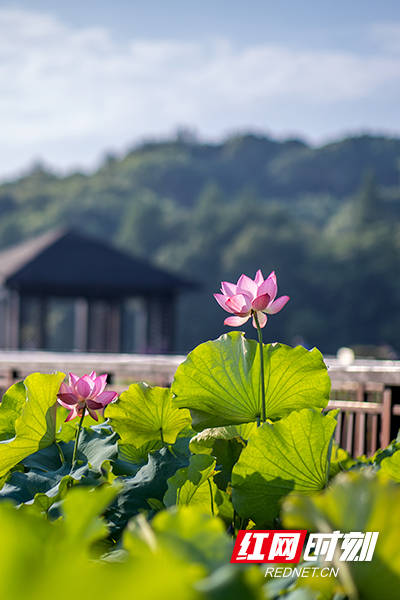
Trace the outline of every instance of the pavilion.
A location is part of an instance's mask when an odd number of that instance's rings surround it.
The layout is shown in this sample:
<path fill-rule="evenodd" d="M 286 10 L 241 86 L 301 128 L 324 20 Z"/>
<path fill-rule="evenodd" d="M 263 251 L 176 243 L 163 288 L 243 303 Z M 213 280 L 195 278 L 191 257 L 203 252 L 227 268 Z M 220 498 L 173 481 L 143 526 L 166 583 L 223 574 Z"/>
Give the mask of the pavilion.
<path fill-rule="evenodd" d="M 56 230 L 0 252 L 0 348 L 9 349 L 115 352 L 166 353 L 174 351 L 175 322 L 174 317 L 177 297 L 180 292 L 194 288 L 194 284 L 122 251 L 100 240 L 74 230 Z"/>

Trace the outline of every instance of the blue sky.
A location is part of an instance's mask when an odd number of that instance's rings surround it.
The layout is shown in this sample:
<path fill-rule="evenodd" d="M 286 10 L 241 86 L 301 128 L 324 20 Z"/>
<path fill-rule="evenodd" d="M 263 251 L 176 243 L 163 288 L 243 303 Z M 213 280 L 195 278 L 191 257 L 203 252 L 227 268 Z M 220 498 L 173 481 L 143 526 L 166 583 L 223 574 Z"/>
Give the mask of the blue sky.
<path fill-rule="evenodd" d="M 184 2 L 179 0 L 138 2 L 134 0 L 92 1 L 0 0 L 0 127 L 3 135 L 0 150 L 0 177 L 12 176 L 39 160 L 63 171 L 78 167 L 92 169 L 107 150 L 121 152 L 143 138 L 168 136 L 179 126 L 194 127 L 204 139 L 218 139 L 230 133 L 245 130 L 264 131 L 276 137 L 301 136 L 313 143 L 322 143 L 349 133 L 369 131 L 400 135 L 400 3 L 388 0 L 380 4 L 374 0 L 300 2 L 296 0 L 232 2 L 220 1 Z"/>
<path fill-rule="evenodd" d="M 205 0 L 201 2 L 184 0 L 155 1 L 119 0 L 114 1 L 94 0 L 59 2 L 52 0 L 19 0 L 7 2 L 2 1 L 0 5 L 35 10 L 56 15 L 71 26 L 82 27 L 97 25 L 107 27 L 116 37 L 128 39 L 138 36 L 150 39 L 170 38 L 183 40 L 202 39 L 223 36 L 241 45 L 272 41 L 297 46 L 320 48 L 333 48 L 342 47 L 368 50 L 370 45 L 364 34 L 368 32 L 368 26 L 400 20 L 400 2 L 393 0 L 378 2 L 374 0 L 354 0 L 350 3 L 346 0 L 310 0 L 306 2 L 298 0 L 251 0 L 244 2 L 221 0 Z"/>

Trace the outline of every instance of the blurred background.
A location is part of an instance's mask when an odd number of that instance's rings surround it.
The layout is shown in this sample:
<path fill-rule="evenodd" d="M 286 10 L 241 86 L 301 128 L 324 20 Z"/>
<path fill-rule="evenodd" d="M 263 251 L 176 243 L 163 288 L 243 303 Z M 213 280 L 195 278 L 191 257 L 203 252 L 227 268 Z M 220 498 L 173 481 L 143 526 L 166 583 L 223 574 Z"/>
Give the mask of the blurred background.
<path fill-rule="evenodd" d="M 400 4 L 391 0 L 379 4 L 371 0 L 317 2 L 250 0 L 246 3 L 219 2 L 91 1 L 1 1 L 0 7 L 0 250 L 60 227 L 76 228 L 201 286 L 179 297 L 175 351 L 182 352 L 223 332 L 224 313 L 211 296 L 222 280 L 235 281 L 243 271 L 252 276 L 260 266 L 266 276 L 276 269 L 280 293 L 292 298 L 282 313 L 270 319 L 265 332 L 266 340 L 317 346 L 325 353 L 335 353 L 340 346 L 353 347 L 358 354 L 390 359 L 400 353 Z M 70 343 L 69 304 L 61 301 L 52 312 L 49 337 L 50 349 L 67 349 Z"/>

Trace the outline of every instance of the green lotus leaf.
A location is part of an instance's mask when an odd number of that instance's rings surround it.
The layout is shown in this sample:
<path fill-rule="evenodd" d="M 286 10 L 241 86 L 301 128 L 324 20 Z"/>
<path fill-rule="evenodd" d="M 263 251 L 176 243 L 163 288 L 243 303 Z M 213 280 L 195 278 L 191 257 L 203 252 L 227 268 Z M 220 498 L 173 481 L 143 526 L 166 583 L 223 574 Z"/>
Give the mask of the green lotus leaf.
<path fill-rule="evenodd" d="M 389 444 L 389 445 L 383 448 L 379 448 L 372 456 L 366 459 L 363 457 L 357 457 L 357 461 L 366 462 L 368 461 L 368 463 L 378 467 L 380 466 L 385 458 L 391 457 L 400 450 L 400 443 L 397 439 L 393 439 Z"/>
<path fill-rule="evenodd" d="M 65 373 L 45 374 L 35 373 L 28 376 L 24 381 L 26 392 L 26 399 L 20 415 L 15 422 L 15 437 L 9 441 L 0 442 L 0 477 L 24 458 L 42 448 L 49 446 L 55 441 L 56 427 L 56 398 L 61 383 L 65 377 Z M 0 404 L 0 413 L 2 406 Z M 18 393 L 22 390 L 19 388 Z"/>
<path fill-rule="evenodd" d="M 153 519 L 150 527 L 149 523 L 140 516 L 131 520 L 124 535 L 124 545 L 135 558 L 143 552 L 143 541 L 147 542 L 156 539 L 158 550 L 171 554 L 180 556 L 184 559 L 199 563 L 211 570 L 229 563 L 233 547 L 232 540 L 226 532 L 224 523 L 220 519 L 207 514 L 193 505 L 188 506 L 175 506 L 160 512 Z"/>
<path fill-rule="evenodd" d="M 147 462 L 148 456 L 151 453 L 161 449 L 163 446 L 161 440 L 151 440 L 153 441 L 147 442 L 138 448 L 130 444 L 118 444 L 118 457 L 122 460 L 136 464 L 144 464 Z"/>
<path fill-rule="evenodd" d="M 24 384 L 22 381 L 12 385 L 5 393 L 3 396 L 0 407 L 0 440 L 6 440 L 15 437 L 15 425 L 16 421 L 21 414 L 26 401 L 26 389 Z"/>
<path fill-rule="evenodd" d="M 71 471 L 72 463 L 73 443 L 54 443 L 22 459 L 23 472 L 15 471 L 7 475 L 7 479 L 0 491 L 0 500 L 10 499 L 19 504 L 36 505 L 39 509 L 48 511 L 53 505 L 61 499 L 61 493 L 65 488 L 66 482 L 72 485 L 76 483 L 95 486 L 104 483 L 104 469 L 107 462 L 115 460 L 117 453 L 117 434 L 111 432 L 105 428 L 90 429 L 82 429 L 77 456 L 77 464 Z M 58 514 L 58 510 L 55 506 L 53 516 Z"/>
<path fill-rule="evenodd" d="M 190 425 L 191 420 L 189 411 L 179 409 L 173 406 L 170 388 L 152 387 L 142 384 L 132 384 L 127 391 L 123 392 L 115 403 L 109 404 L 105 412 L 114 430 L 120 435 L 122 444 L 131 444 L 139 449 L 145 443 L 157 440 L 170 444 L 174 444 L 179 433 Z"/>
<path fill-rule="evenodd" d="M 196 434 L 190 441 L 190 450 L 194 453 L 210 453 L 217 439 L 218 440 L 225 441 L 236 440 L 241 441 L 243 446 L 245 445 L 250 436 L 257 428 L 255 423 L 248 423 L 241 425 L 235 425 L 223 427 L 207 428 Z"/>
<path fill-rule="evenodd" d="M 372 559 L 366 562 L 358 561 L 345 562 L 334 559 L 334 566 L 339 567 L 339 575 L 349 597 L 357 597 L 366 600 L 376 600 L 376 598 L 397 598 L 400 587 L 400 546 L 398 541 L 400 536 L 400 487 L 393 482 L 381 478 L 370 472 L 353 471 L 339 474 L 330 486 L 323 493 L 308 497 L 289 497 L 283 502 L 282 515 L 284 526 L 289 529 L 297 529 L 304 528 L 310 531 L 328 533 L 333 531 L 348 532 L 380 532 Z"/>
<path fill-rule="evenodd" d="M 180 469 L 189 463 L 187 445 L 177 443 L 173 448 L 165 446 L 160 450 L 148 455 L 147 463 L 139 468 L 132 476 L 125 476 L 116 478 L 123 484 L 123 488 L 108 511 L 107 517 L 111 525 L 114 539 L 118 538 L 129 520 L 143 510 L 149 510 L 154 503 L 154 499 L 162 501 L 167 488 L 167 481 Z M 149 498 L 152 501 L 150 505 Z"/>
<path fill-rule="evenodd" d="M 118 435 L 112 432 L 110 428 L 97 426 L 93 428 L 86 428 L 81 431 L 77 453 L 77 463 L 72 473 L 81 471 L 82 466 L 86 465 L 92 473 L 101 475 L 103 462 L 109 460 L 113 460 L 117 457 L 118 447 L 117 448 Z M 25 471 L 30 470 L 35 470 L 39 472 L 45 472 L 58 471 L 64 466 L 70 473 L 72 465 L 72 458 L 74 443 L 56 442 L 22 460 Z"/>
<path fill-rule="evenodd" d="M 397 482 L 400 483 L 400 450 L 396 450 L 391 456 L 388 456 L 382 460 L 381 465 L 380 473 L 385 475 Z"/>
<path fill-rule="evenodd" d="M 0 597 L 9 600 L 20 600 L 24 598 L 31 600 L 66 600 L 76 598 L 125 600 L 132 597 L 140 599 L 151 599 L 155 598 L 187 600 L 204 600 L 204 594 L 196 591 L 194 584 L 208 572 L 201 564 L 176 557 L 172 551 L 153 552 L 151 556 L 139 557 L 135 560 L 117 559 L 113 562 L 98 559 L 111 547 L 106 525 L 101 517 L 110 498 L 109 488 L 103 486 L 93 491 L 83 488 L 70 490 L 63 503 L 65 517 L 54 521 L 47 520 L 40 515 L 18 510 L 8 502 L 0 502 L 0 541 L 3 551 L 0 563 Z"/>
<path fill-rule="evenodd" d="M 255 422 L 243 425 L 212 428 L 205 429 L 191 439 L 189 447 L 193 454 L 209 454 L 215 457 L 218 465 L 218 472 L 214 478 L 215 482 L 219 488 L 225 490 L 231 480 L 232 468 L 237 461 L 243 448 L 246 446 L 246 441 L 257 428 Z"/>
<path fill-rule="evenodd" d="M 215 470 L 216 462 L 214 458 L 206 454 L 199 454 L 191 457 L 188 467 L 180 468 L 173 476 L 168 479 L 168 488 L 164 496 L 164 503 L 167 507 L 177 505 L 195 505 L 200 508 L 204 509 L 205 512 L 212 513 L 216 512 L 215 496 L 217 489 L 212 479 Z"/>
<path fill-rule="evenodd" d="M 325 415 L 313 409 L 304 409 L 298 412 L 293 412 L 288 416 L 274 424 L 266 423 L 251 436 L 232 472 L 232 499 L 235 509 L 242 517 L 250 518 L 259 525 L 270 524 L 279 512 L 281 498 L 293 491 L 299 493 L 310 493 L 323 489 L 327 482 L 328 464 L 328 453 L 332 436 L 336 425 L 335 410 Z"/>
<path fill-rule="evenodd" d="M 187 358 L 177 369 L 172 387 L 175 407 L 191 409 L 194 429 L 200 430 L 209 427 L 214 427 L 259 421 L 261 413 L 261 398 L 259 356 L 259 347 L 256 341 L 246 339 L 242 332 L 232 332 L 212 341 L 201 344 L 190 353 Z M 309 351 L 300 346 L 294 348 L 281 344 L 269 344 L 264 346 L 266 412 L 267 418 L 273 420 L 283 417 L 292 411 L 310 407 L 325 408 L 329 400 L 330 380 L 321 353 L 316 349 Z"/>
<path fill-rule="evenodd" d="M 24 510 L 31 513 L 47 514 L 53 505 L 62 501 L 65 497 L 71 487 L 77 483 L 70 474 L 61 477 L 60 473 L 60 477 L 55 481 L 54 485 L 45 492 L 37 492 L 29 502 L 21 505 L 20 510 Z M 37 473 L 32 473 L 33 479 L 31 482 L 34 486 L 40 485 L 41 481 L 45 481 L 45 476 Z M 18 491 L 23 491 L 22 489 Z"/>
<path fill-rule="evenodd" d="M 82 548 L 88 548 L 92 544 L 98 540 L 106 537 L 108 530 L 105 520 L 102 516 L 106 509 L 115 498 L 121 488 L 120 482 L 114 482 L 113 485 L 106 484 L 100 487 L 88 490 L 86 487 L 75 487 L 71 489 L 64 499 L 62 505 L 62 512 L 64 516 L 62 523 L 63 529 L 64 544 L 74 547 L 78 543 L 82 544 Z"/>
<path fill-rule="evenodd" d="M 336 476 L 339 472 L 348 470 L 354 465 L 358 462 L 344 449 L 338 446 L 336 442 L 333 440 L 332 447 L 329 474 L 330 479 Z"/>

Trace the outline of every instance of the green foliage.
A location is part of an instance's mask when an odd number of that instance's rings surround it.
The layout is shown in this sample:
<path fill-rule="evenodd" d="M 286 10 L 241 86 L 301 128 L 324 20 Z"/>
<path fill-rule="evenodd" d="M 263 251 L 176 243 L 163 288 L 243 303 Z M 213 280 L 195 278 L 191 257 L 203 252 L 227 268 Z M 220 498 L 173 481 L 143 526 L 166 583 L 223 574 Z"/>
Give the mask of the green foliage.
<path fill-rule="evenodd" d="M 215 470 L 216 462 L 214 458 L 204 454 L 191 456 L 188 466 L 177 471 L 174 476 L 168 479 L 168 489 L 164 496 L 164 504 L 167 506 L 194 505 L 211 514 L 215 514 L 216 510 L 215 505 L 215 499 L 216 487 L 212 479 Z"/>
<path fill-rule="evenodd" d="M 106 414 L 113 428 L 119 435 L 123 444 L 130 444 L 137 448 L 146 443 L 158 440 L 164 443 L 174 444 L 179 433 L 191 423 L 189 411 L 185 410 L 179 410 L 173 406 L 170 388 L 150 387 L 145 384 L 132 384 L 127 391 L 122 393 L 117 401 L 107 407 Z"/>
<path fill-rule="evenodd" d="M 262 425 L 251 437 L 247 446 L 242 452 L 232 472 L 233 502 L 236 511 L 243 517 L 252 519 L 258 525 L 271 524 L 279 512 L 280 502 L 286 495 L 292 492 L 306 494 L 323 489 L 327 482 L 329 466 L 328 461 L 328 452 L 336 422 L 331 412 L 326 415 L 311 409 L 304 409 L 298 412 L 293 412 L 288 416 L 274 424 L 267 423 Z"/>
<path fill-rule="evenodd" d="M 400 450 L 398 449 L 390 456 L 385 457 L 380 464 L 381 466 L 381 473 L 388 476 L 391 479 L 399 483 L 400 483 Z"/>
<path fill-rule="evenodd" d="M 206 429 L 196 435 L 190 442 L 190 449 L 193 454 L 210 454 L 216 458 L 218 467 L 218 471 L 214 478 L 216 483 L 220 489 L 225 490 L 228 486 L 231 480 L 232 469 L 239 457 L 249 438 L 256 431 L 256 424 L 251 423 L 243 425 Z"/>
<path fill-rule="evenodd" d="M 190 408 L 194 429 L 244 423 L 261 420 L 261 400 L 259 370 L 253 366 L 258 359 L 259 345 L 253 340 L 247 340 L 241 332 L 234 332 L 221 336 L 218 340 L 206 342 L 198 346 L 177 369 L 172 387 L 174 395 L 174 403 L 178 408 Z M 300 346 L 293 348 L 279 344 L 268 344 L 264 349 L 266 412 L 267 418 L 275 419 L 305 407 L 326 407 L 328 400 L 330 382 L 322 356 L 317 349 L 309 351 Z"/>
<path fill-rule="evenodd" d="M 210 571 L 229 562 L 233 546 L 232 541 L 226 533 L 222 521 L 203 512 L 198 506 L 190 505 L 182 505 L 182 506 L 160 511 L 153 519 L 150 528 L 146 520 L 140 518 L 130 521 L 123 539 L 124 546 L 134 555 L 139 555 L 143 550 L 143 542 L 151 550 L 163 548 L 162 550 L 175 555 L 179 555 L 184 560 L 190 558 L 191 562 L 200 563 Z"/>
<path fill-rule="evenodd" d="M 124 562 L 111 562 L 89 559 L 97 549 L 101 549 L 107 534 L 107 527 L 101 516 L 107 503 L 112 499 L 117 489 L 103 487 L 96 490 L 72 490 L 63 503 L 64 517 L 54 522 L 49 521 L 40 516 L 15 510 L 13 506 L 4 503 L 0 505 L 0 542 L 3 548 L 7 548 L 0 565 L 0 595 L 11 600 L 18 600 L 27 596 L 32 600 L 49 600 L 55 596 L 62 600 L 66 600 L 74 596 L 103 598 L 112 596 L 116 600 L 124 600 L 133 593 L 144 598 L 157 596 L 169 598 L 177 597 L 183 600 L 199 600 L 204 597 L 194 589 L 194 582 L 206 573 L 205 569 L 188 559 L 184 560 L 164 551 L 155 554 L 150 561 L 148 556 L 132 559 L 128 551 Z"/>
<path fill-rule="evenodd" d="M 118 436 L 109 428 L 96 427 L 91 429 L 87 428 L 82 431 L 79 443 L 77 454 L 78 468 L 81 461 L 88 464 L 93 471 L 100 472 L 104 462 L 116 458 L 117 452 L 117 444 Z M 69 454 L 72 450 L 71 442 L 68 446 L 68 460 L 72 460 Z M 64 448 L 62 444 L 59 445 Z"/>
<path fill-rule="evenodd" d="M 121 443 L 118 444 L 118 455 L 120 460 L 138 465 L 146 462 L 148 455 L 157 450 L 160 450 L 164 444 L 159 440 L 154 440 L 144 444 L 138 448 L 131 444 L 127 444 Z"/>
<path fill-rule="evenodd" d="M 351 457 L 347 451 L 337 445 L 334 440 L 332 447 L 331 458 L 329 468 L 329 476 L 332 477 L 336 476 L 339 472 L 343 471 L 348 470 L 358 462 Z"/>
<path fill-rule="evenodd" d="M 88 576 L 93 567 L 88 561 L 88 556 L 92 553 L 93 543 L 107 536 L 107 527 L 100 517 L 101 513 L 118 490 L 110 488 L 101 488 L 91 491 L 72 491 L 63 503 L 64 518 L 52 523 L 41 516 L 32 512 L 15 510 L 8 502 L 0 504 L 1 542 L 3 548 L 7 547 L 7 559 L 2 561 L 1 572 L 0 594 L 14 600 L 27 594 L 34 599 L 52 597 L 56 589 L 58 598 L 67 598 L 73 588 L 72 582 L 74 578 L 68 577 L 68 573 L 79 571 L 82 578 L 82 567 Z M 27 581 L 30 588 L 27 592 Z"/>
<path fill-rule="evenodd" d="M 134 384 L 107 408 L 106 421 L 95 425 L 91 419 L 84 420 L 74 463 L 72 459 L 78 418 L 65 425 L 65 411 L 56 404 L 56 396 L 64 375 L 31 375 L 7 391 L 0 407 L 0 465 L 3 469 L 0 485 L 0 543 L 4 550 L 0 567 L 0 595 L 15 600 L 27 595 L 34 600 L 77 597 L 110 597 L 125 600 L 126 596 L 176 598 L 187 600 L 261 599 L 320 600 L 395 598 L 400 583 L 399 520 L 400 495 L 399 440 L 372 456 L 353 459 L 333 442 L 337 411 L 323 412 L 329 392 L 329 379 L 319 351 L 277 344 L 265 346 L 266 389 L 268 421 L 258 426 L 260 370 L 256 343 L 235 332 L 199 346 L 178 369 L 172 390 Z M 321 571 L 314 577 L 265 579 L 259 566 L 229 564 L 234 538 L 238 530 L 282 526 L 322 532 L 380 531 L 373 561 L 341 563 L 339 578 L 324 578 Z M 193 436 L 189 407 L 201 432 Z M 220 426 L 203 428 L 210 423 Z"/>
<path fill-rule="evenodd" d="M 64 497 L 68 488 L 74 485 L 96 485 L 108 479 L 107 474 L 103 472 L 105 463 L 116 458 L 117 454 L 117 435 L 105 427 L 96 429 L 84 429 L 81 435 L 77 458 L 77 466 L 72 470 L 72 460 L 73 444 L 61 442 L 52 444 L 36 452 L 22 460 L 23 470 L 10 473 L 6 479 L 0 492 L 0 498 L 13 500 L 18 504 L 33 504 L 41 511 L 47 511 Z"/>
<path fill-rule="evenodd" d="M 108 517 L 113 536 L 119 537 L 131 517 L 135 516 L 141 511 L 150 511 L 153 503 L 148 502 L 154 499 L 161 502 L 167 489 L 167 480 L 174 475 L 178 469 L 188 465 L 189 459 L 188 452 L 179 445 L 172 449 L 165 447 L 149 455 L 146 464 L 140 466 L 134 475 L 121 476 L 116 480 L 121 482 L 123 487 L 109 510 Z"/>
<path fill-rule="evenodd" d="M 397 596 L 400 583 L 400 550 L 398 542 L 400 515 L 400 487 L 391 482 L 385 481 L 370 474 L 353 472 L 348 472 L 337 477 L 331 487 L 319 495 L 308 497 L 289 497 L 285 502 L 283 508 L 283 521 L 286 528 L 305 528 L 311 531 L 322 531 L 327 533 L 337 530 L 345 532 L 360 531 L 379 531 L 379 536 L 372 562 L 355 562 L 339 563 L 342 582 L 347 593 L 353 598 L 357 596 L 366 600 L 376 600 L 376 598 L 393 598 Z"/>
<path fill-rule="evenodd" d="M 26 387 L 22 381 L 16 383 L 9 388 L 4 395 L 1 402 L 0 413 L 0 440 L 8 440 L 15 436 L 15 427 L 16 421 L 21 414 L 26 401 Z"/>
<path fill-rule="evenodd" d="M 84 549 L 90 549 L 94 543 L 107 537 L 108 529 L 104 520 L 100 517 L 116 496 L 119 489 L 118 485 L 111 486 L 104 485 L 95 489 L 75 488 L 66 496 L 62 504 L 62 511 L 64 518 L 63 522 L 65 531 L 64 534 L 64 543 L 71 547 L 71 551 L 74 552 L 76 547 L 81 544 Z"/>
<path fill-rule="evenodd" d="M 256 430 L 256 423 L 245 423 L 247 424 L 224 426 L 226 427 L 208 428 L 203 430 L 194 436 L 191 441 L 190 446 L 192 452 L 196 452 L 196 449 L 201 452 L 201 448 L 211 448 L 216 440 L 227 440 L 238 439 L 245 443 Z"/>
<path fill-rule="evenodd" d="M 24 458 L 38 450 L 50 445 L 55 441 L 56 429 L 56 395 L 61 383 L 65 376 L 62 372 L 54 375 L 46 375 L 35 373 L 26 378 L 24 382 L 26 390 L 26 399 L 22 409 L 15 422 L 15 438 L 7 443 L 0 444 L 0 475 L 4 475 L 7 471 Z M 20 386 L 17 393 L 13 389 L 13 395 L 16 399 L 14 406 L 20 406 L 22 401 L 21 388 Z M 4 408 L 8 419 L 10 414 L 10 400 Z M 0 414 L 4 406 L 0 405 Z"/>

